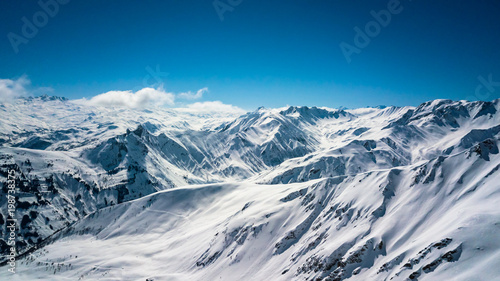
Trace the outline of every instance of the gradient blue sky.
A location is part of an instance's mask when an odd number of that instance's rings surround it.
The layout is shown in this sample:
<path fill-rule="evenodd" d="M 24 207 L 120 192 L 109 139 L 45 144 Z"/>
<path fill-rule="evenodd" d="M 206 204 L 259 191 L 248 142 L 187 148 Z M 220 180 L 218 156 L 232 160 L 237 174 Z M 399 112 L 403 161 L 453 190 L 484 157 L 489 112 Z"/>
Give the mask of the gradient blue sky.
<path fill-rule="evenodd" d="M 355 26 L 362 28 L 374 18 L 369 12 L 387 9 L 388 1 L 316 0 L 277 1 L 273 0 L 244 0 L 231 11 L 225 12 L 223 21 L 219 18 L 212 0 L 140 1 L 118 1 L 74 0 L 60 7 L 59 12 L 47 22 L 28 43 L 19 45 L 19 53 L 15 53 L 7 36 L 10 31 L 22 36 L 23 16 L 31 20 L 34 14 L 42 8 L 34 1 L 5 0 L 0 3 L 0 79 L 28 76 L 34 87 L 50 87 L 54 89 L 53 94 L 73 99 L 92 96 L 112 90 L 136 90 L 155 83 L 155 79 L 144 80 L 148 74 L 147 67 L 158 68 L 169 75 L 159 78 L 166 90 L 174 92 L 195 91 L 206 86 L 210 90 L 201 101 L 217 100 L 251 110 L 259 106 L 274 107 L 289 105 L 310 105 L 334 107 L 356 107 L 380 105 L 415 105 L 435 98 L 466 99 L 474 95 L 480 76 L 500 82 L 500 1 L 449 1 L 400 0 L 402 11 L 392 16 L 390 23 L 358 54 L 353 54 L 351 63 L 347 62 L 339 46 L 342 41 L 354 46 Z M 500 87 L 494 86 L 495 91 L 484 92 L 480 98 L 491 100 L 500 97 Z M 225 4 L 231 0 L 219 0 Z"/>

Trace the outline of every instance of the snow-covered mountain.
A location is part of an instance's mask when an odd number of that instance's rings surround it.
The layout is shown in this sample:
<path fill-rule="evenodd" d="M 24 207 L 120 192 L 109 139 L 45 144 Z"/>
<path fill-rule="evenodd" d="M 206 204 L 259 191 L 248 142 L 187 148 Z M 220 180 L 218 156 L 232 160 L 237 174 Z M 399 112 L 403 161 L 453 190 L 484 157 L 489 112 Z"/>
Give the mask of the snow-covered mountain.
<path fill-rule="evenodd" d="M 495 204 L 500 198 L 500 157 L 498 149 L 500 134 L 500 100 L 485 102 L 435 100 L 413 107 L 383 107 L 348 110 L 311 107 L 263 108 L 240 116 L 229 113 L 195 113 L 172 109 L 139 110 L 94 107 L 56 97 L 41 97 L 0 104 L 0 179 L 4 183 L 0 200 L 1 252 L 9 252 L 6 238 L 7 182 L 8 170 L 15 170 L 18 186 L 16 215 L 19 225 L 17 275 L 10 275 L 4 258 L 0 278 L 63 280 L 405 280 L 495 280 L 500 274 L 500 211 Z"/>

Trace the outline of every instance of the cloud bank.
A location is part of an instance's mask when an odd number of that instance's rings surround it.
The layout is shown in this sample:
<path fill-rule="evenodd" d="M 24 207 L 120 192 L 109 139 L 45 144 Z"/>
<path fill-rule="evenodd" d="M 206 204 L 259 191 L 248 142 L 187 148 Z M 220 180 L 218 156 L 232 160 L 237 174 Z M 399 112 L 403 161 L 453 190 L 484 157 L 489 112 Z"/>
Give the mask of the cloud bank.
<path fill-rule="evenodd" d="M 177 110 L 186 112 L 199 113 L 225 113 L 240 114 L 244 114 L 246 111 L 238 107 L 229 104 L 225 104 L 220 101 L 208 101 L 204 102 L 198 102 L 188 105 L 184 108 L 178 108 Z"/>
<path fill-rule="evenodd" d="M 175 95 L 171 93 L 166 92 L 161 88 L 156 89 L 152 88 L 144 88 L 135 92 L 129 91 L 110 91 L 93 97 L 89 100 L 84 100 L 85 103 L 96 106 L 115 107 L 140 108 L 164 106 L 170 106 L 174 105 L 175 99 Z"/>
<path fill-rule="evenodd" d="M 190 100 L 198 99 L 202 98 L 204 94 L 208 92 L 208 88 L 206 87 L 199 90 L 195 93 L 193 93 L 190 91 L 186 93 L 182 93 L 178 94 L 178 98 L 180 98 Z"/>
<path fill-rule="evenodd" d="M 95 96 L 89 99 L 85 99 L 73 100 L 73 102 L 94 106 L 113 107 L 124 107 L 134 109 L 139 109 L 168 106 L 182 112 L 199 113 L 244 114 L 246 111 L 236 106 L 225 104 L 220 101 L 213 101 L 197 102 L 185 105 L 183 102 L 180 106 L 175 107 L 175 102 L 176 98 L 188 100 L 193 100 L 202 98 L 204 94 L 208 93 L 208 87 L 200 89 L 194 93 L 190 91 L 177 94 L 167 92 L 161 87 L 156 89 L 148 87 L 139 90 L 135 92 L 131 91 L 110 91 Z M 40 87 L 36 88 L 32 87 L 31 82 L 25 74 L 17 79 L 0 79 L 0 103 L 9 102 L 21 97 L 25 97 L 54 91 L 49 87 Z"/>
<path fill-rule="evenodd" d="M 188 92 L 176 94 L 167 92 L 161 87 L 157 89 L 151 88 L 144 88 L 135 92 L 131 91 L 111 91 L 95 96 L 88 100 L 86 99 L 77 100 L 77 102 L 95 106 L 114 107 L 124 107 L 134 109 L 139 109 L 168 106 L 182 112 L 197 113 L 212 113 L 235 114 L 244 114 L 244 110 L 236 106 L 225 104 L 220 101 L 216 101 L 196 102 L 191 104 L 183 105 L 176 107 L 176 98 L 190 100 L 198 99 L 202 98 L 204 94 L 208 92 L 208 88 L 204 88 L 200 89 L 194 93 L 190 91 Z"/>
<path fill-rule="evenodd" d="M 36 95 L 46 94 L 55 91 L 49 87 L 33 87 L 31 82 L 29 78 L 25 75 L 24 75 L 16 79 L 0 79 L 0 103 L 8 102 L 9 103 L 14 101 L 15 99 L 25 97 Z"/>
<path fill-rule="evenodd" d="M 0 79 L 0 102 L 8 102 L 20 97 L 25 97 L 29 95 L 28 88 L 31 84 L 30 80 L 25 76 L 21 76 L 21 77 L 15 80 L 7 79 Z"/>
<path fill-rule="evenodd" d="M 202 88 L 194 93 L 190 91 L 188 92 L 176 94 L 164 91 L 162 87 L 156 89 L 148 87 L 149 88 L 144 88 L 135 92 L 131 91 L 110 91 L 93 97 L 89 100 L 83 99 L 79 101 L 94 106 L 116 107 L 139 108 L 170 106 L 175 105 L 175 99 L 177 98 L 191 100 L 202 98 L 204 94 L 208 92 L 208 88 Z"/>

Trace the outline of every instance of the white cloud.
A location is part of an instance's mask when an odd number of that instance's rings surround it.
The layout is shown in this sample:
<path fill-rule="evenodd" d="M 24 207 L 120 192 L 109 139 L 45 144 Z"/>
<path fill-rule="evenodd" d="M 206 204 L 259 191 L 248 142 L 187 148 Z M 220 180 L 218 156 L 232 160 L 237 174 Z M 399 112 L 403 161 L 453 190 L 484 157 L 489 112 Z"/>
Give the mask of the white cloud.
<path fill-rule="evenodd" d="M 208 88 L 206 87 L 199 90 L 195 93 L 193 93 L 190 91 L 186 93 L 181 93 L 176 96 L 179 98 L 191 100 L 198 99 L 202 98 L 204 94 L 208 92 Z"/>
<path fill-rule="evenodd" d="M 186 112 L 199 113 L 225 113 L 244 114 L 246 111 L 238 107 L 229 104 L 225 104 L 220 101 L 208 101 L 206 102 L 198 102 L 188 105 L 184 108 L 177 108 L 177 110 Z"/>
<path fill-rule="evenodd" d="M 0 102 L 11 102 L 17 98 L 25 97 L 50 93 L 54 91 L 51 87 L 40 87 L 36 88 L 32 86 L 30 79 L 25 75 L 24 75 L 16 79 L 0 79 Z"/>
<path fill-rule="evenodd" d="M 16 80 L 6 79 L 0 79 L 0 102 L 7 102 L 20 97 L 28 96 L 29 94 L 28 88 L 31 84 L 30 80 L 24 75 Z"/>
<path fill-rule="evenodd" d="M 152 88 L 144 88 L 135 92 L 129 91 L 110 91 L 93 97 L 89 100 L 81 100 L 85 103 L 96 106 L 117 107 L 140 108 L 161 106 L 170 105 L 174 105 L 175 95 L 171 93 L 166 92 L 161 88 L 156 89 Z"/>

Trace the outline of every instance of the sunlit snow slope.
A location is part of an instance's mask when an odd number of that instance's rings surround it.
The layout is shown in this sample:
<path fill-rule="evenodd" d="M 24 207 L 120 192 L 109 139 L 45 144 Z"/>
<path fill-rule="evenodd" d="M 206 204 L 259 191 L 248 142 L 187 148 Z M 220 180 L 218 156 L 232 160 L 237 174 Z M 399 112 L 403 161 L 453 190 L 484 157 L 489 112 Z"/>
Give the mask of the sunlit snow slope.
<path fill-rule="evenodd" d="M 0 268 L 0 280 L 32 280 L 263 280 L 495 280 L 500 274 L 500 194 L 500 158 L 498 147 L 500 136 L 500 101 L 476 102 L 437 100 L 414 107 L 365 108 L 353 110 L 300 107 L 261 109 L 241 116 L 198 114 L 163 109 L 147 111 L 95 108 L 55 98 L 44 97 L 1 105 L 0 141 L 0 177 L 4 182 L 8 168 L 16 170 L 20 188 L 16 215 L 24 224 L 19 233 L 20 247 L 16 275 L 10 275 L 5 265 Z M 1 196 L 2 218 L 6 217 L 5 196 Z"/>

